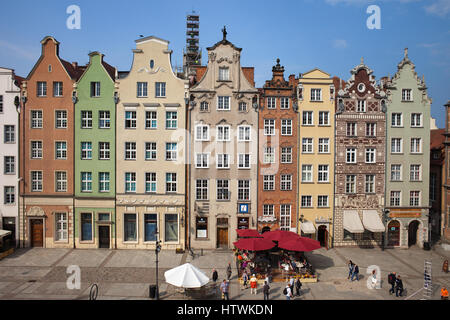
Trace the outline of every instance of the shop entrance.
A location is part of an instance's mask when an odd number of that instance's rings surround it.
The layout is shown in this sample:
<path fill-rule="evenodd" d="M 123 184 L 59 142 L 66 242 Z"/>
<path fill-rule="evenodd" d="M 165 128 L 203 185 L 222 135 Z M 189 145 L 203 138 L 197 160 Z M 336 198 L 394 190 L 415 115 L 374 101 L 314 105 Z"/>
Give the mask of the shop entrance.
<path fill-rule="evenodd" d="M 326 226 L 322 225 L 318 228 L 317 238 L 320 243 L 321 246 L 327 248 L 328 250 L 328 231 Z"/>
<path fill-rule="evenodd" d="M 31 244 L 32 247 L 43 247 L 43 220 L 41 219 L 31 219 L 30 222 L 30 226 L 31 226 L 30 230 Z"/>
<path fill-rule="evenodd" d="M 391 247 L 395 247 L 400 245 L 400 223 L 397 221 L 391 221 L 388 225 L 388 246 Z"/>
<path fill-rule="evenodd" d="M 228 219 L 226 218 L 218 218 L 217 221 L 217 245 L 216 243 L 217 248 L 228 248 Z"/>
<path fill-rule="evenodd" d="M 416 219 L 409 224 L 408 231 L 408 246 L 410 247 L 417 244 L 417 238 L 419 223 Z"/>
<path fill-rule="evenodd" d="M 108 226 L 99 226 L 99 248 L 105 248 L 109 249 L 110 247 L 110 227 Z"/>

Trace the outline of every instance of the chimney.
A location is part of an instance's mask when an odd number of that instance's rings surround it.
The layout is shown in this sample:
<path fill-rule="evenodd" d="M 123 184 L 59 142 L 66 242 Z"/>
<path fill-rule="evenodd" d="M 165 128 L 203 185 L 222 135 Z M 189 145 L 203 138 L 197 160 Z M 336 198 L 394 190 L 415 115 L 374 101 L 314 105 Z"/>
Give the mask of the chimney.
<path fill-rule="evenodd" d="M 78 67 L 78 63 L 76 62 L 72 62 L 72 65 L 74 69 L 77 69 Z"/>

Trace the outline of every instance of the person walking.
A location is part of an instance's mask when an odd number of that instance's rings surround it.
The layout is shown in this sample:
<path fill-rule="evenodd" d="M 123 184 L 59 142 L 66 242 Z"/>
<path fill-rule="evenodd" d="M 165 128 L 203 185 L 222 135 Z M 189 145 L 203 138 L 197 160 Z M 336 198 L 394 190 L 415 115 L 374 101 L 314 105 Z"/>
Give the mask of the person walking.
<path fill-rule="evenodd" d="M 220 286 L 220 287 L 222 294 L 222 300 L 229 300 L 229 283 L 225 278 Z"/>
<path fill-rule="evenodd" d="M 441 296 L 441 300 L 447 300 L 449 299 L 449 295 L 448 291 L 444 285 L 441 289 L 441 293 L 440 291 Z"/>
<path fill-rule="evenodd" d="M 285 294 L 286 300 L 290 300 L 292 297 L 292 292 L 290 287 L 289 284 L 286 284 L 286 286 L 283 291 L 284 296 Z"/>
<path fill-rule="evenodd" d="M 270 288 L 268 283 L 266 280 L 263 287 L 264 300 L 269 300 L 269 292 Z"/>
<path fill-rule="evenodd" d="M 359 281 L 359 269 L 358 265 L 354 264 L 352 276 L 351 275 L 351 280 L 352 282 L 355 276 L 356 278 L 356 280 Z"/>
<path fill-rule="evenodd" d="M 396 272 L 391 272 L 388 276 L 388 282 L 391 286 L 391 288 L 389 290 L 389 294 L 394 294 L 395 290 L 396 276 Z"/>
<path fill-rule="evenodd" d="M 347 264 L 349 272 L 348 274 L 348 278 L 349 280 L 352 276 L 354 271 L 354 264 L 350 259 L 348 263 L 349 264 Z"/>
<path fill-rule="evenodd" d="M 399 275 L 396 277 L 395 288 L 396 297 L 402 296 L 403 290 L 403 284 L 400 275 Z"/>
<path fill-rule="evenodd" d="M 253 274 L 251 279 L 250 280 L 251 294 L 255 294 L 256 296 L 257 292 L 257 283 L 258 285 L 257 279 L 255 275 L 256 274 Z"/>
<path fill-rule="evenodd" d="M 291 276 L 289 280 L 289 285 L 291 289 L 292 295 L 294 292 L 294 287 L 295 281 L 293 277 Z"/>
<path fill-rule="evenodd" d="M 214 283 L 215 285 L 218 278 L 218 274 L 216 269 L 213 269 L 212 278 L 212 279 Z"/>
<path fill-rule="evenodd" d="M 242 278 L 243 278 L 243 289 L 247 289 L 248 281 L 248 275 L 246 271 L 244 270 Z"/>
<path fill-rule="evenodd" d="M 295 283 L 296 289 L 296 296 L 301 296 L 301 290 L 302 284 L 300 280 L 300 277 L 297 277 L 297 279 Z"/>
<path fill-rule="evenodd" d="M 232 271 L 231 262 L 229 262 L 226 270 L 227 274 L 227 280 L 230 280 L 231 279 Z"/>

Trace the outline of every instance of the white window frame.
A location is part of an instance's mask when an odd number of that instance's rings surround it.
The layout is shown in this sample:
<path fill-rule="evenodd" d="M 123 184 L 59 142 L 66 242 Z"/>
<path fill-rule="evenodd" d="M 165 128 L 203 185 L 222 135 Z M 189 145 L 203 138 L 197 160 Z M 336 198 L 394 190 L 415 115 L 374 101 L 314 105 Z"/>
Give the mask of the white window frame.
<path fill-rule="evenodd" d="M 136 85 L 137 85 L 137 98 L 143 98 L 148 97 L 148 82 L 140 82 L 138 81 Z"/>
<path fill-rule="evenodd" d="M 330 149 L 329 145 L 330 143 L 330 139 L 328 138 L 319 138 L 318 141 L 318 153 L 324 154 L 328 154 L 330 153 Z"/>
<path fill-rule="evenodd" d="M 60 129 L 66 129 L 67 127 L 68 120 L 67 119 L 67 110 L 55 110 L 55 128 Z"/>
<path fill-rule="evenodd" d="M 157 143 L 155 142 L 145 142 L 145 160 L 148 161 L 153 161 L 157 160 Z M 152 157 L 147 157 L 147 153 L 150 152 L 150 156 Z"/>
<path fill-rule="evenodd" d="M 410 141 L 410 152 L 413 154 L 421 154 L 422 152 L 422 139 L 420 138 L 411 138 Z"/>
<path fill-rule="evenodd" d="M 220 142 L 226 142 L 230 141 L 231 137 L 231 129 L 230 125 L 218 125 L 216 128 L 216 140 Z"/>
<path fill-rule="evenodd" d="M 263 175 L 263 191 L 274 191 L 275 189 L 275 175 Z"/>
<path fill-rule="evenodd" d="M 111 127 L 111 112 L 108 110 L 100 110 L 99 113 L 99 129 L 110 129 Z"/>
<path fill-rule="evenodd" d="M 310 101 L 313 102 L 318 102 L 322 101 L 322 89 L 320 88 L 311 88 L 310 91 Z"/>
<path fill-rule="evenodd" d="M 264 119 L 264 135 L 267 136 L 271 136 L 275 135 L 275 119 Z"/>
<path fill-rule="evenodd" d="M 365 163 L 373 164 L 376 163 L 376 148 L 366 148 L 365 151 Z"/>
<path fill-rule="evenodd" d="M 209 165 L 210 153 L 195 153 L 195 168 L 200 169 L 205 169 L 209 168 Z M 200 159 L 200 163 L 199 161 Z"/>
<path fill-rule="evenodd" d="M 249 154 L 239 153 L 238 156 L 238 169 L 250 169 L 251 167 L 251 155 Z M 245 158 L 248 158 L 248 166 L 244 165 L 247 163 L 247 159 Z"/>
<path fill-rule="evenodd" d="M 210 141 L 210 129 L 209 125 L 205 124 L 197 124 L 195 127 L 195 140 L 198 141 Z M 199 138 L 199 128 L 201 128 L 201 133 L 200 131 L 201 136 Z M 205 133 L 204 128 L 206 128 L 206 132 Z M 205 135 L 206 133 L 206 137 Z"/>
<path fill-rule="evenodd" d="M 55 192 L 67 192 L 67 171 L 55 171 Z"/>
<path fill-rule="evenodd" d="M 395 207 L 400 207 L 401 205 L 401 191 L 394 190 L 390 192 L 390 206 Z"/>
<path fill-rule="evenodd" d="M 329 126 L 330 124 L 330 112 L 328 111 L 319 111 L 319 115 L 318 124 L 320 126 Z M 324 121 L 325 120 L 327 121 Z"/>
<path fill-rule="evenodd" d="M 264 146 L 263 163 L 266 164 L 271 164 L 276 162 L 276 154 L 275 147 L 269 146 L 265 147 Z"/>
<path fill-rule="evenodd" d="M 357 149 L 354 147 L 350 147 L 352 148 L 346 148 L 346 163 L 353 164 L 355 164 L 357 161 Z"/>
<path fill-rule="evenodd" d="M 400 164 L 391 164 L 391 172 L 390 181 L 402 181 L 402 165 Z M 399 177 L 398 178 L 398 179 L 395 178 Z"/>
<path fill-rule="evenodd" d="M 303 111 L 302 114 L 302 126 L 313 126 L 314 124 L 314 112 L 312 111 Z"/>
<path fill-rule="evenodd" d="M 217 99 L 217 110 L 220 111 L 230 111 L 231 109 L 231 97 L 229 96 L 218 96 Z"/>
<path fill-rule="evenodd" d="M 238 141 L 241 142 L 246 142 L 251 141 L 251 126 L 247 125 L 242 125 L 238 126 Z"/>
<path fill-rule="evenodd" d="M 230 169 L 230 154 L 216 154 L 216 168 L 219 169 Z"/>
<path fill-rule="evenodd" d="M 403 139 L 401 138 L 391 138 L 391 154 L 402 154 L 403 152 Z M 394 143 L 395 141 L 395 145 Z"/>
<path fill-rule="evenodd" d="M 293 132 L 292 127 L 292 119 L 281 119 L 281 135 L 286 136 L 292 136 Z"/>
<path fill-rule="evenodd" d="M 281 147 L 281 163 L 292 163 L 292 147 Z M 286 160 L 289 159 L 289 161 Z"/>
<path fill-rule="evenodd" d="M 174 142 L 166 142 L 165 156 L 165 160 L 168 161 L 177 161 L 178 144 Z"/>
<path fill-rule="evenodd" d="M 314 139 L 309 137 L 306 137 L 302 138 L 302 153 L 305 154 L 313 154 L 314 152 L 314 145 L 313 141 Z"/>
<path fill-rule="evenodd" d="M 276 109 L 276 97 L 267 97 L 267 109 Z"/>
<path fill-rule="evenodd" d="M 302 182 L 308 182 L 306 183 L 313 182 L 313 165 L 311 164 L 302 164 L 301 172 L 302 174 L 301 176 Z"/>
<path fill-rule="evenodd" d="M 323 183 L 328 183 L 329 181 L 329 165 L 325 164 L 319 164 L 318 167 L 318 180 L 316 181 Z"/>
<path fill-rule="evenodd" d="M 293 176 L 289 174 L 282 174 L 280 177 L 280 190 L 283 191 L 288 191 L 292 190 L 292 188 Z"/>

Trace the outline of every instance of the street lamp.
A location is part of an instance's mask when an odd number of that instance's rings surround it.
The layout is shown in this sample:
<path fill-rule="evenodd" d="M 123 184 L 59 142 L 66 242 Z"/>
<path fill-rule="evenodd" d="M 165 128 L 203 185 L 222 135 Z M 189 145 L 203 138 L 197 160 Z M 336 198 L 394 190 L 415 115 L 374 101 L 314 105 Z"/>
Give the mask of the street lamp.
<path fill-rule="evenodd" d="M 384 251 L 385 247 L 385 241 L 386 231 L 386 227 L 388 215 L 390 211 L 389 209 L 384 209 L 382 210 L 383 214 L 383 221 L 385 228 L 385 229 L 382 234 L 382 251 Z"/>
<path fill-rule="evenodd" d="M 161 249 L 161 240 L 157 240 L 156 243 L 155 251 L 156 257 L 156 286 L 155 299 L 158 300 L 159 300 L 159 293 L 158 276 L 158 255 Z"/>

